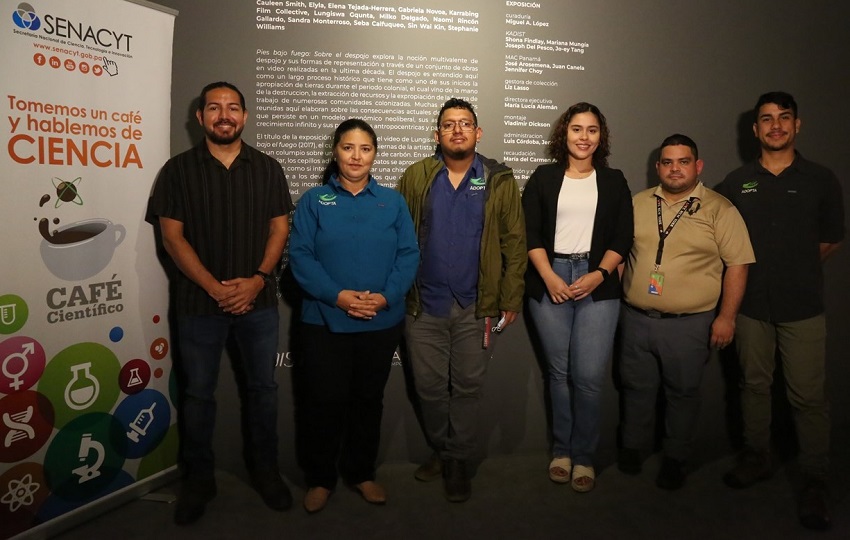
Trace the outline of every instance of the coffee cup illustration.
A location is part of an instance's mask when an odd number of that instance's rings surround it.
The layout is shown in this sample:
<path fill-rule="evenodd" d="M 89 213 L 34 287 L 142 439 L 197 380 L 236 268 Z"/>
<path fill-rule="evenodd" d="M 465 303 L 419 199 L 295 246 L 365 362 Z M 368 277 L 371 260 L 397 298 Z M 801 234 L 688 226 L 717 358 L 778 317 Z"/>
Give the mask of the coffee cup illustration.
<path fill-rule="evenodd" d="M 42 259 L 46 267 L 58 278 L 70 281 L 78 281 L 88 279 L 103 270 L 110 262 L 116 247 L 123 241 L 126 235 L 126 227 L 101 218 L 94 218 L 65 225 L 51 234 L 47 230 L 48 224 L 46 218 L 38 225 L 43 238 L 40 248 Z"/>

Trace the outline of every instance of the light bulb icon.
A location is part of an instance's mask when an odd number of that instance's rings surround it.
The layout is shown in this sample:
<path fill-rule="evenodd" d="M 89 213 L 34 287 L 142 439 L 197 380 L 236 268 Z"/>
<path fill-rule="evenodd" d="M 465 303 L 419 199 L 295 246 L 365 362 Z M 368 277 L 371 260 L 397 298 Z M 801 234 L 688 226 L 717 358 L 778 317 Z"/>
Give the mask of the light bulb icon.
<path fill-rule="evenodd" d="M 66 404 L 73 410 L 82 410 L 90 406 L 96 399 L 99 394 L 99 382 L 91 373 L 91 362 L 88 362 L 72 366 L 71 365 L 72 377 L 65 389 L 64 396 Z"/>

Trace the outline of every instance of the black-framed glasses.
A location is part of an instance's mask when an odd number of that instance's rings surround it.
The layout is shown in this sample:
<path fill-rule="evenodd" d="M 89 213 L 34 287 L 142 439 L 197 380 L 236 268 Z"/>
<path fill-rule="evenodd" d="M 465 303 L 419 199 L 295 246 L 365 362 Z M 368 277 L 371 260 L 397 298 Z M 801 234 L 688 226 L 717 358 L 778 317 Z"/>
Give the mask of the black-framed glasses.
<path fill-rule="evenodd" d="M 443 132 L 454 132 L 456 127 L 459 127 L 462 132 L 467 132 L 475 130 L 476 125 L 475 123 L 467 120 L 456 121 L 448 121 L 444 122 L 439 125 L 439 130 Z"/>

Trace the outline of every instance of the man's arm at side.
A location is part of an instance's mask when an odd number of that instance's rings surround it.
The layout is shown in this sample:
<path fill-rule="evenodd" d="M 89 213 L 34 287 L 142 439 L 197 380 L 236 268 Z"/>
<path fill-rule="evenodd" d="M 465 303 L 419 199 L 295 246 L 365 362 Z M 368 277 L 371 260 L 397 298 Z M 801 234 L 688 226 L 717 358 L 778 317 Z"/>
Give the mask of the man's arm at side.
<path fill-rule="evenodd" d="M 727 267 L 723 278 L 721 303 L 718 315 L 713 322 L 711 328 L 711 339 L 710 343 L 712 347 L 721 348 L 729 344 L 734 336 L 735 322 L 745 291 L 749 265 L 744 264 Z"/>
<path fill-rule="evenodd" d="M 205 268 L 194 249 L 185 238 L 183 234 L 184 223 L 180 221 L 160 216 L 159 221 L 162 234 L 163 246 L 174 261 L 180 271 L 205 291 L 214 299 L 219 302 L 226 297 L 230 288 L 223 285 Z"/>

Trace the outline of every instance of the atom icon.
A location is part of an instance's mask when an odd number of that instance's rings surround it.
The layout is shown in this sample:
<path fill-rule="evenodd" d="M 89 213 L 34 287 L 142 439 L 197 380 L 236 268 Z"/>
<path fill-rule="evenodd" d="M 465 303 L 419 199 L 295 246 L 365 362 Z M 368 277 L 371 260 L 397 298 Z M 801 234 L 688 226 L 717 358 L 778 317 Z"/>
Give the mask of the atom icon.
<path fill-rule="evenodd" d="M 21 480 L 11 479 L 8 484 L 8 492 L 4 494 L 0 502 L 9 505 L 10 512 L 14 512 L 22 506 L 27 505 L 31 505 L 34 501 L 33 495 L 41 486 L 37 483 L 33 481 L 31 474 L 26 474 Z"/>
<path fill-rule="evenodd" d="M 76 188 L 76 184 L 81 181 L 81 177 L 78 177 L 69 183 L 57 177 L 53 177 L 52 180 L 53 185 L 56 190 L 57 198 L 54 208 L 58 208 L 64 202 L 71 202 L 78 205 L 83 205 L 83 202 Z"/>

